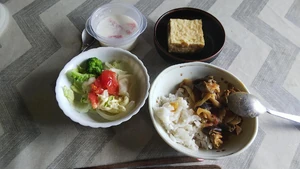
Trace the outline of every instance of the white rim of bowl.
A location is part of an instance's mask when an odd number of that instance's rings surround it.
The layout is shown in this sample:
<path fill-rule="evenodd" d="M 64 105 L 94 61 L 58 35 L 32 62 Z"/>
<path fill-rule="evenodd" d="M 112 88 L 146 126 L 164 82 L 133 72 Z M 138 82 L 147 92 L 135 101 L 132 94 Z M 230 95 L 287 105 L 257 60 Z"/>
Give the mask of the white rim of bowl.
<path fill-rule="evenodd" d="M 233 156 L 235 156 L 241 153 L 251 146 L 250 145 L 254 142 L 258 132 L 258 117 L 254 118 L 255 120 L 255 131 L 249 142 L 242 148 L 237 151 L 237 152 L 223 156 L 218 157 L 212 156 L 202 157 L 198 156 L 194 156 L 181 151 L 176 147 L 165 139 L 161 134 L 158 129 L 158 127 L 153 123 L 157 120 L 154 119 L 154 115 L 150 102 L 152 102 L 148 98 L 148 107 L 150 115 L 153 125 L 160 136 L 167 144 L 177 151 L 189 156 L 206 160 L 214 160 L 221 159 Z M 246 92 L 250 93 L 248 89 L 242 82 L 239 78 L 228 71 L 222 68 L 216 66 L 209 63 L 201 62 L 190 62 L 186 63 L 182 63 L 173 65 L 166 68 L 162 71 L 160 73 L 155 79 L 152 84 L 150 90 L 149 97 L 150 99 L 152 97 L 153 90 L 153 86 L 154 86 L 158 83 L 157 79 L 161 76 L 161 74 L 175 68 L 184 66 L 199 65 L 203 65 L 214 68 L 220 71 L 227 73 L 240 82 L 246 90 Z M 179 144 L 177 143 L 173 142 L 175 144 Z"/>
<path fill-rule="evenodd" d="M 71 63 L 71 61 L 76 60 L 83 58 L 83 54 L 81 53 L 78 55 L 74 57 L 62 68 L 56 81 L 55 91 L 56 97 L 56 101 L 57 101 L 60 108 L 66 116 L 70 118 L 71 120 L 84 126 L 86 126 L 94 128 L 106 128 L 119 125 L 120 124 L 129 120 L 140 111 L 140 110 L 145 104 L 145 102 L 149 95 L 150 83 L 150 77 L 149 77 L 147 69 L 143 63 L 137 56 L 126 50 L 120 48 L 112 47 L 100 47 L 92 49 L 91 49 L 87 51 L 83 52 L 84 53 L 91 51 L 99 50 L 104 49 L 121 51 L 127 54 L 132 56 L 136 61 L 140 63 L 140 64 L 143 68 L 145 76 L 146 84 L 147 84 L 146 91 L 144 94 L 145 96 L 141 102 L 139 108 L 137 108 L 135 112 L 127 115 L 124 117 L 120 119 L 113 121 L 104 122 L 102 123 L 92 122 L 89 124 L 85 122 L 79 122 L 72 117 L 68 115 L 64 112 L 63 106 L 61 101 L 59 101 L 63 98 L 59 98 L 58 99 L 57 94 L 62 91 L 58 91 L 62 89 L 58 86 L 59 77 L 61 77 L 65 75 L 64 71 Z"/>
<path fill-rule="evenodd" d="M 9 23 L 9 12 L 6 6 L 0 3 L 0 38 L 4 32 L 5 34 L 5 32 L 7 29 L 7 27 Z"/>

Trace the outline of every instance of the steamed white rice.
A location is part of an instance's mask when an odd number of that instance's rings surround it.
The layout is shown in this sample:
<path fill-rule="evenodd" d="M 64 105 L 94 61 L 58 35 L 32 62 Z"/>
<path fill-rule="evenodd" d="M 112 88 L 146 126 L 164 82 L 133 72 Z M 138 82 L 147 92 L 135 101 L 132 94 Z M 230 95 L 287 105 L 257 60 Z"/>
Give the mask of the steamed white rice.
<path fill-rule="evenodd" d="M 170 94 L 167 96 L 162 96 L 158 98 L 157 104 L 154 108 L 154 113 L 160 120 L 162 125 L 173 141 L 193 150 L 198 150 L 199 147 L 207 149 L 212 149 L 212 145 L 209 140 L 209 139 L 201 130 L 201 126 L 200 117 L 197 115 L 195 115 L 193 110 L 189 108 L 187 100 L 183 96 L 183 89 L 179 88 L 175 94 Z M 176 111 L 172 104 L 176 103 L 178 106 Z"/>

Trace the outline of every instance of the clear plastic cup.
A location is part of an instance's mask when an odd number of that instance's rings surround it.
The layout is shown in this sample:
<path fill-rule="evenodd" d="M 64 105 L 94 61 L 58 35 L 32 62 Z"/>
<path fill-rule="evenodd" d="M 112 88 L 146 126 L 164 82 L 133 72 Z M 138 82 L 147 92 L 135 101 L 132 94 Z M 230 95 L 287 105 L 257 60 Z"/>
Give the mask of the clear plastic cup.
<path fill-rule="evenodd" d="M 105 46 L 118 47 L 126 50 L 130 50 L 134 48 L 135 47 L 138 36 L 144 31 L 147 25 L 147 20 L 145 16 L 136 8 L 132 5 L 123 3 L 111 3 L 104 5 L 95 10 L 86 22 L 85 28 L 88 33 L 100 42 L 101 46 Z M 113 15 L 124 15 L 129 17 L 133 19 L 137 23 L 138 29 L 130 35 L 126 37 L 120 38 L 110 38 L 102 36 L 96 33 L 97 27 L 100 22 L 104 19 Z"/>

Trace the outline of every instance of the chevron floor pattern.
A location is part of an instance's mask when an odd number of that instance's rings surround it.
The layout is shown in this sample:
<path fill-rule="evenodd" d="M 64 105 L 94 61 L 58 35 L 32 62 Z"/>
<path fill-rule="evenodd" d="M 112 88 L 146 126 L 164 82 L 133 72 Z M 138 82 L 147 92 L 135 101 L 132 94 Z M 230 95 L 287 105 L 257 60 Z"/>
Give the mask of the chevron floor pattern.
<path fill-rule="evenodd" d="M 148 115 L 147 103 L 143 108 L 140 113 L 122 126 L 105 129 L 90 129 L 71 122 L 58 108 L 55 99 L 53 86 L 59 72 L 65 63 L 79 52 L 80 42 L 80 35 L 86 20 L 95 8 L 111 1 L 107 0 L 100 1 L 94 0 L 25 0 L 21 2 L 10 0 L 0 0 L 7 6 L 11 13 L 11 29 L 4 37 L 12 46 L 8 45 L 0 39 L 0 57 L 5 57 L 5 62 L 0 63 L 0 168 L 26 168 L 30 169 L 51 168 L 69 168 L 102 164 L 153 157 L 176 156 L 182 155 L 171 148 L 160 138 L 153 127 Z M 212 64 L 220 66 L 233 72 L 244 81 L 252 93 L 256 94 L 269 106 L 279 110 L 299 115 L 300 105 L 300 78 L 296 78 L 298 73 L 300 42 L 299 38 L 300 34 L 300 0 L 289 0 L 285 2 L 278 0 L 233 0 L 229 2 L 218 0 L 186 0 L 182 1 L 162 0 L 122 0 L 133 4 L 148 18 L 148 26 L 145 32 L 141 35 L 139 46 L 132 51 L 142 60 L 147 68 L 152 81 L 165 68 L 170 65 L 159 56 L 153 45 L 153 27 L 157 18 L 169 9 L 186 6 L 199 8 L 214 14 L 223 24 L 226 31 L 226 42 L 223 50 L 218 58 Z M 300 142 L 299 127 L 289 122 L 266 115 L 260 117 L 260 126 L 258 135 L 255 141 L 248 150 L 236 157 L 214 161 L 207 160 L 202 164 L 217 164 L 225 168 L 237 168 L 252 168 L 258 169 L 266 167 L 297 169 L 300 164 Z M 139 138 L 143 133 L 148 133 L 145 137 Z M 115 155 L 107 156 L 112 150 Z M 136 134 L 131 137 L 127 137 L 132 133 Z M 137 130 L 136 125 L 141 126 Z"/>

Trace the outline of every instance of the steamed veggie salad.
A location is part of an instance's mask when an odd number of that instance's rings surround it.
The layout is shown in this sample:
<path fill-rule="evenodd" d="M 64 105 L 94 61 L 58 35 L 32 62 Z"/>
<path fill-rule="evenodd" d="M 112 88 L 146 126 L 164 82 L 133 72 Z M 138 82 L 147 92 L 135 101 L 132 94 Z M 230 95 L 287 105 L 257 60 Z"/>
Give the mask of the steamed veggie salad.
<path fill-rule="evenodd" d="M 103 62 L 97 58 L 93 57 L 85 61 L 76 68 L 69 71 L 66 74 L 71 83 L 70 89 L 66 86 L 63 87 L 63 91 L 65 96 L 74 107 L 80 112 L 93 112 L 97 113 L 104 118 L 108 120 L 115 120 L 127 114 L 128 110 L 132 109 L 136 103 L 134 101 L 130 100 L 130 96 L 129 92 L 132 81 L 132 75 L 125 71 L 126 67 L 125 63 L 118 61 L 110 62 Z"/>

